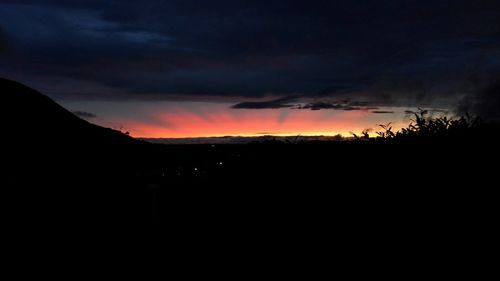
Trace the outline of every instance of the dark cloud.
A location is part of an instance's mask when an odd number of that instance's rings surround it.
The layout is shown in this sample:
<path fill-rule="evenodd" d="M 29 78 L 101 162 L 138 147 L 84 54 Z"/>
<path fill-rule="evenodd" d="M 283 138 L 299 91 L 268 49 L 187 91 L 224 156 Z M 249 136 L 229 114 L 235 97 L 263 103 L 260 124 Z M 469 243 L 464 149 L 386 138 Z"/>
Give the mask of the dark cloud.
<path fill-rule="evenodd" d="M 1 26 L 0 27 L 0 55 L 4 54 L 7 51 L 8 47 L 8 40 L 6 32 L 3 30 Z"/>
<path fill-rule="evenodd" d="M 72 113 L 79 117 L 86 119 L 94 118 L 98 117 L 96 115 L 88 112 L 82 111 L 73 111 Z"/>
<path fill-rule="evenodd" d="M 310 109 L 316 111 L 314 110 L 329 109 L 343 109 L 344 107 L 343 105 L 330 103 L 326 102 L 317 102 L 313 103 L 308 103 L 308 104 L 297 107 L 297 109 Z"/>
<path fill-rule="evenodd" d="M 427 114 L 431 116 L 438 115 L 442 115 L 442 114 L 446 115 L 450 114 L 450 110 L 440 109 L 431 108 L 431 109 L 418 108 L 415 110 L 406 110 L 403 112 L 407 115 L 413 115 L 422 113 Z"/>
<path fill-rule="evenodd" d="M 396 112 L 392 111 L 376 110 L 372 111 L 371 112 L 371 113 L 378 114 L 393 114 Z"/>
<path fill-rule="evenodd" d="M 236 109 L 269 109 L 290 108 L 294 106 L 295 105 L 289 104 L 289 103 L 297 99 L 295 98 L 297 97 L 286 97 L 288 98 L 283 98 L 269 101 L 257 102 L 244 102 L 233 105 L 231 108 Z"/>
<path fill-rule="evenodd" d="M 0 25 L 9 36 L 9 45 L 17 51 L 0 64 L 0 74 L 35 86 L 53 96 L 65 98 L 71 95 L 81 98 L 134 99 L 204 98 L 209 100 L 215 97 L 227 99 L 302 96 L 312 99 L 328 97 L 384 101 L 383 105 L 432 106 L 452 106 L 463 96 L 478 93 L 475 97 L 480 99 L 489 95 L 478 94 L 480 90 L 491 86 L 485 78 L 500 70 L 500 1 L 492 0 L 471 1 L 467 0 L 329 0 L 307 1 L 303 0 L 245 1 L 224 0 L 198 1 L 193 0 L 99 1 L 16 0 L 0 2 Z M 356 110 L 363 105 L 353 105 L 342 110 Z M 4 37 L 0 32 L 0 49 Z"/>
<path fill-rule="evenodd" d="M 315 111 L 320 110 L 342 110 L 346 111 L 363 110 L 375 110 L 379 107 L 373 107 L 374 103 L 362 101 L 345 101 L 335 102 L 319 101 L 307 103 L 303 103 L 297 102 L 302 98 L 298 97 L 286 97 L 269 101 L 257 102 L 244 102 L 233 105 L 231 108 L 236 109 L 278 109 L 282 108 L 299 109 L 307 109 Z M 296 104 L 292 104 L 293 101 Z"/>
<path fill-rule="evenodd" d="M 379 109 L 373 106 L 373 104 L 369 102 L 359 101 L 351 101 L 333 102 L 335 103 L 320 101 L 318 102 L 314 102 L 296 106 L 293 108 L 298 109 L 309 109 L 314 111 L 319 110 L 327 109 L 338 110 L 350 111 L 359 110 L 368 110 Z"/>
<path fill-rule="evenodd" d="M 488 120 L 500 121 L 500 80 L 489 87 L 487 87 L 476 93 L 465 97 L 460 103 L 457 112 L 462 115 L 467 114 L 471 114 L 482 118 Z"/>

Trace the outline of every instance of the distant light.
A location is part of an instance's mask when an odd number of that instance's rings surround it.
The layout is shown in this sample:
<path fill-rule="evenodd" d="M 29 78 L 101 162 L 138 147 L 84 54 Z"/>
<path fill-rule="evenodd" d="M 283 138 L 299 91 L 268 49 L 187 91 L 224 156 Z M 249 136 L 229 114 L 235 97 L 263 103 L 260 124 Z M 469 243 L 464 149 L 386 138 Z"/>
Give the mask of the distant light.
<path fill-rule="evenodd" d="M 194 171 L 198 171 L 198 168 L 194 168 Z"/>
<path fill-rule="evenodd" d="M 223 162 L 219 162 L 219 165 L 223 165 Z"/>

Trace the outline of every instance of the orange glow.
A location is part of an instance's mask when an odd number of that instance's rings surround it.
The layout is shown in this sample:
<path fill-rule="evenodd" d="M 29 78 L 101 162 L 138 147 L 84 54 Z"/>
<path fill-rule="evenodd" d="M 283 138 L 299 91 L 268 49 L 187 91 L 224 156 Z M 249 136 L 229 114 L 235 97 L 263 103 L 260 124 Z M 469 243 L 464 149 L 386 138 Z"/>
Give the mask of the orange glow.
<path fill-rule="evenodd" d="M 271 135 L 281 136 L 292 135 L 320 135 L 329 136 L 339 134 L 346 136 L 351 136 L 351 132 L 359 133 L 368 128 L 375 128 L 377 123 L 386 123 L 395 119 L 393 115 L 386 116 L 376 115 L 366 111 L 343 111 L 323 110 L 319 111 L 288 109 L 269 109 L 255 110 L 231 109 L 221 104 L 194 105 L 184 104 L 184 106 L 172 107 L 167 109 L 155 108 L 147 113 L 149 119 L 140 121 L 136 119 L 120 116 L 116 118 L 109 118 L 107 121 L 118 125 L 135 137 L 158 138 L 180 138 L 226 136 L 248 136 Z"/>

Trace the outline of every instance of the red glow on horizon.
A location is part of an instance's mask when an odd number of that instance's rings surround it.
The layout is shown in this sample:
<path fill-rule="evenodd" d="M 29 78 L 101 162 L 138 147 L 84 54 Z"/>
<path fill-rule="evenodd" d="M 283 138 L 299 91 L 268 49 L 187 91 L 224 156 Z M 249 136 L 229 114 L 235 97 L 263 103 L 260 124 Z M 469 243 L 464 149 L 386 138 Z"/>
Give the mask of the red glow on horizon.
<path fill-rule="evenodd" d="M 366 111 L 343 111 L 323 110 L 319 111 L 284 109 L 242 110 L 231 109 L 221 105 L 212 105 L 202 106 L 195 106 L 173 107 L 166 110 L 160 110 L 156 109 L 147 113 L 149 120 L 141 121 L 131 118 L 113 118 L 112 122 L 119 124 L 134 137 L 155 138 L 180 138 L 203 137 L 230 136 L 286 135 L 332 135 L 341 134 L 346 136 L 353 132 L 358 133 L 367 128 L 374 128 L 381 118 L 388 118 L 394 120 L 394 116 L 375 116 L 379 119 L 374 119 L 374 114 Z"/>

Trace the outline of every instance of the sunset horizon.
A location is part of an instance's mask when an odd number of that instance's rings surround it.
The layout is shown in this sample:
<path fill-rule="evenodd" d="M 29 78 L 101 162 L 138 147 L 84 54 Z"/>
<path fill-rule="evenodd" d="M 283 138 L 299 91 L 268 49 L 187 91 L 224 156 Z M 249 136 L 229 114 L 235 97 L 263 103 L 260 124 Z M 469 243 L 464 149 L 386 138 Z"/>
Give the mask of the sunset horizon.
<path fill-rule="evenodd" d="M 62 103 L 68 109 L 80 117 L 96 124 L 129 133 L 132 137 L 143 138 L 194 138 L 236 136 L 247 137 L 255 137 L 268 135 L 279 136 L 334 136 L 339 135 L 346 137 L 361 133 L 366 130 L 371 136 L 375 136 L 380 124 L 386 124 L 391 123 L 394 129 L 398 130 L 408 125 L 413 117 L 412 112 L 417 108 L 403 107 L 387 107 L 372 109 L 341 110 L 331 111 L 290 108 L 268 109 L 232 109 L 230 103 L 185 102 L 177 102 L 161 101 L 153 103 L 142 102 L 139 107 L 136 103 L 111 102 L 93 102 L 81 103 Z M 85 105 L 92 107 L 95 114 L 87 115 Z M 131 118 L 126 115 L 141 116 L 140 120 Z M 112 106 L 114 114 L 109 114 L 108 108 Z"/>

